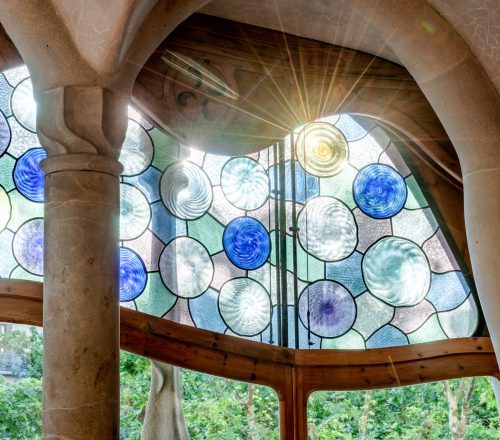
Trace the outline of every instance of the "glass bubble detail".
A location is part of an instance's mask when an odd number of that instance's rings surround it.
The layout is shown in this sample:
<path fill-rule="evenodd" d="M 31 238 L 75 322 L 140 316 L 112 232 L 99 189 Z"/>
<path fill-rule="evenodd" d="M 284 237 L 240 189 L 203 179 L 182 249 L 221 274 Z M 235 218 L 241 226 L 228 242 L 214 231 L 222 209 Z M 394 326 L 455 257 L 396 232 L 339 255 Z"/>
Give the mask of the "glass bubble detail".
<path fill-rule="evenodd" d="M 370 292 L 375 296 L 393 306 L 413 306 L 422 301 L 428 293 L 431 280 L 431 273 L 427 258 L 422 250 L 414 243 L 408 240 L 396 237 L 386 237 L 378 241 L 366 252 L 362 264 L 362 269 L 365 282 Z"/>
<path fill-rule="evenodd" d="M 337 337 L 347 332 L 353 324 L 356 316 L 356 306 L 353 298 L 347 289 L 340 284 L 332 281 L 322 280 L 312 284 L 302 292 L 299 301 L 299 314 L 303 324 L 307 327 L 310 327 L 312 332 L 322 337 Z"/>
<path fill-rule="evenodd" d="M 267 260 L 270 254 L 271 245 L 269 235 L 264 226 L 256 219 L 249 217 L 240 217 L 231 221 L 226 227 L 223 234 L 223 241 L 224 249 L 230 261 L 236 266 L 242 269 L 249 270 L 253 270 L 262 266 Z"/>
<path fill-rule="evenodd" d="M 180 237 L 171 241 L 166 247 L 160 257 L 159 266 L 161 275 L 165 284 L 170 291 L 179 296 L 185 298 L 194 298 L 204 293 L 209 287 L 212 281 L 214 270 L 213 263 L 206 249 L 197 241 L 188 237 Z"/>
<path fill-rule="evenodd" d="M 41 148 L 34 148 L 25 152 L 18 160 L 15 165 L 13 177 L 19 192 L 29 199 L 35 202 L 44 202 L 44 175 L 40 167 L 40 162 L 46 158 L 46 152 Z"/>
<path fill-rule="evenodd" d="M 261 207 L 266 201 L 269 195 L 269 187 L 270 185 L 269 178 L 264 168 L 256 161 L 246 157 L 239 157 L 228 161 L 223 168 L 221 176 L 221 184 L 225 197 L 237 208 L 250 211 Z"/>
<path fill-rule="evenodd" d="M 338 261 L 348 257 L 355 250 L 357 243 L 357 226 L 353 215 L 347 206 L 342 202 L 332 197 L 325 196 L 321 196 L 311 199 L 307 203 L 298 216 L 299 240 L 304 250 L 321 260 L 328 261 Z"/>
<path fill-rule="evenodd" d="M 220 290 L 219 299 L 219 304 L 220 314 L 230 329 L 235 333 L 244 336 L 251 336 L 259 334 L 266 328 L 270 321 L 271 315 L 271 303 L 269 295 L 264 287 L 256 281 L 248 278 L 236 278 L 225 283 Z"/>
<path fill-rule="evenodd" d="M 122 247 L 120 250 L 120 268 L 119 289 L 120 301 L 131 301 L 140 296 L 146 286 L 147 278 L 147 273 L 144 263 L 138 254 L 131 249 Z"/>

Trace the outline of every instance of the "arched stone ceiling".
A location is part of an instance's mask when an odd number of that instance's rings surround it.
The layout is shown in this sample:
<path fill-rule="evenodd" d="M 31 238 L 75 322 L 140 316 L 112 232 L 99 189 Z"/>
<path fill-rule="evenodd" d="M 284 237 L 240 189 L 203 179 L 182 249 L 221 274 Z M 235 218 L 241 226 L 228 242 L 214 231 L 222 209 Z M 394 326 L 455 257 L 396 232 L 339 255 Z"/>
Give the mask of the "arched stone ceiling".
<path fill-rule="evenodd" d="M 215 0 L 198 11 L 211 15 L 257 26 L 285 32 L 294 35 L 366 52 L 396 62 L 400 62 L 396 56 L 373 27 L 368 24 L 369 14 L 360 14 L 356 1 L 350 0 L 275 0 L 271 1 L 253 0 Z"/>
<path fill-rule="evenodd" d="M 360 5 L 354 0 L 276 0 L 269 2 L 258 0 L 214 0 L 199 11 L 207 14 L 255 25 L 362 51 L 401 63 L 376 30 L 369 24 L 371 12 L 365 8 L 360 14 Z M 469 46 L 480 62 L 500 93 L 500 5 L 498 0 L 427 0 L 431 5 L 451 24 Z M 433 22 L 421 23 L 427 31 L 432 32 Z M 380 2 L 372 1 L 374 7 L 382 7 Z"/>

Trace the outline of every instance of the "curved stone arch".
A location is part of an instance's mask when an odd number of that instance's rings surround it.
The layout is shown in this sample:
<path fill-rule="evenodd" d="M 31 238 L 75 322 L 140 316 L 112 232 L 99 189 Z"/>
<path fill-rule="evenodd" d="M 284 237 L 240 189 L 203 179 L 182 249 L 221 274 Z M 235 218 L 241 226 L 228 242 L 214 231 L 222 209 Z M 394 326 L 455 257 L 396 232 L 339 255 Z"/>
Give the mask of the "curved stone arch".
<path fill-rule="evenodd" d="M 446 129 L 459 153 L 464 174 L 480 169 L 482 161 L 490 163 L 488 153 L 495 159 L 495 148 L 483 148 L 480 155 L 468 154 L 470 142 L 479 139 L 491 141 L 482 144 L 492 144 L 500 139 L 500 128 L 496 122 L 500 103 L 500 98 L 480 64 L 469 48 L 447 21 L 443 18 L 424 0 L 386 0 L 382 8 L 379 2 L 357 0 L 350 3 L 349 10 L 339 12 L 351 15 L 350 20 L 356 19 L 365 24 L 362 30 L 369 36 L 375 31 L 385 45 L 378 51 L 386 51 L 388 56 L 399 60 L 413 76 L 424 92 Z M 173 21 L 164 26 L 159 26 L 158 17 L 164 15 L 168 9 L 167 2 L 159 2 L 142 20 L 142 25 L 134 24 L 136 31 L 134 40 L 128 43 L 130 57 L 125 64 L 135 63 L 141 65 L 162 39 L 166 37 L 176 25 Z M 357 31 L 357 40 L 347 38 L 355 34 L 343 35 L 342 46 L 358 49 L 376 49 L 364 42 Z M 28 48 L 29 36 L 15 38 L 17 44 L 21 41 L 21 49 L 28 53 L 27 62 L 33 64 L 36 47 Z M 16 22 L 14 8 L 6 7 L 2 18 L 4 23 Z M 187 5 L 179 10 L 179 20 L 189 14 Z M 466 116 L 461 110 L 462 102 L 466 102 L 470 110 Z M 192 11 L 204 5 L 204 1 L 192 2 Z M 219 0 L 219 4 L 238 4 L 229 0 Z M 173 2 L 172 11 L 179 9 L 178 2 Z M 50 11 L 45 11 L 43 17 L 52 15 Z M 461 94 L 456 93 L 457 86 L 461 88 Z M 8 31 L 17 32 L 13 25 Z M 26 27 L 26 23 L 18 31 Z"/>
<path fill-rule="evenodd" d="M 416 80 L 440 119 L 458 153 L 463 174 L 464 188 L 466 228 L 475 276 L 482 305 L 496 351 L 500 354 L 500 328 L 498 318 L 500 314 L 500 303 L 495 299 L 500 286 L 500 277 L 495 269 L 500 239 L 498 232 L 491 219 L 500 217 L 500 204 L 495 201 L 496 195 L 500 193 L 500 176 L 499 161 L 500 127 L 498 116 L 500 112 L 500 97 L 477 59 L 451 26 L 425 2 L 394 1 L 382 9 L 372 8 L 371 21 L 385 36 L 387 43 Z M 435 33 L 424 32 L 421 25 L 431 19 L 436 27 Z M 406 38 L 401 38 L 398 30 L 404 29 Z M 392 34 L 387 32 L 389 22 Z"/>
<path fill-rule="evenodd" d="M 378 8 L 371 8 L 370 22 L 385 37 L 386 43 L 394 52 L 412 75 L 434 109 L 451 139 L 458 153 L 464 175 L 482 169 L 485 162 L 491 164 L 488 157 L 497 158 L 494 143 L 500 141 L 500 127 L 498 123 L 498 113 L 500 109 L 500 98 L 479 62 L 451 25 L 424 1 L 415 2 L 406 1 L 391 1 L 382 11 Z M 475 142 L 484 144 L 480 155 L 478 150 L 469 147 Z M 432 31 L 426 29 L 426 23 L 433 26 Z"/>

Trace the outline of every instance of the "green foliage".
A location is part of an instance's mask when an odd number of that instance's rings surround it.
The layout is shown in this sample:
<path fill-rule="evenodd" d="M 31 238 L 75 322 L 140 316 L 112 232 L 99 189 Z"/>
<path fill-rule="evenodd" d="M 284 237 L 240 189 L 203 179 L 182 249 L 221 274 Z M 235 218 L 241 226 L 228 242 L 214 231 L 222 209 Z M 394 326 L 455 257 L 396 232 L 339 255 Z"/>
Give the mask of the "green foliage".
<path fill-rule="evenodd" d="M 182 377 L 184 396 L 183 405 L 186 421 L 191 439 L 221 440 L 262 439 L 279 440 L 278 399 L 273 390 L 260 386 L 253 386 L 253 417 L 248 409 L 248 395 L 249 389 L 248 384 L 210 376 L 183 369 Z"/>
<path fill-rule="evenodd" d="M 488 378 L 482 377 L 478 377 L 476 381 L 475 389 L 472 395 L 469 412 L 467 433 L 464 439 L 469 440 L 483 439 L 486 440 L 498 440 L 500 437 L 500 421 L 498 414 L 497 405 L 493 389 L 490 384 Z"/>
<path fill-rule="evenodd" d="M 41 438 L 42 406 L 42 394 L 41 379 L 36 379 L 28 378 L 17 381 L 7 381 L 0 375 L 0 438 L 4 439 L 21 440 L 36 440 Z"/>
<path fill-rule="evenodd" d="M 448 407 L 441 382 L 391 389 L 377 390 L 373 392 L 368 419 L 366 440 L 378 439 L 391 440 L 411 440 L 420 439 L 433 440 L 450 439 L 451 435 L 448 426 Z M 317 392 L 310 397 L 308 406 L 309 424 L 313 424 L 318 439 L 324 440 L 361 438 L 358 424 L 364 401 L 365 392 Z M 477 378 L 474 390 L 469 405 L 468 429 L 465 438 L 467 440 L 498 440 L 500 436 L 500 425 L 494 393 L 488 378 Z M 456 389 L 459 380 L 450 381 L 453 389 Z"/>
<path fill-rule="evenodd" d="M 255 415 L 250 421 L 246 408 L 248 401 L 248 388 L 247 384 L 210 376 L 187 370 L 182 370 L 183 394 L 183 408 L 191 440 L 225 440 L 258 439 L 279 440 L 278 419 L 278 400 L 276 395 L 271 389 L 263 387 L 254 387 L 253 402 Z M 151 367 L 149 361 L 143 358 L 122 352 L 121 357 L 121 438 L 129 440 L 139 440 L 141 429 L 137 416 L 147 402 L 149 392 Z"/>
<path fill-rule="evenodd" d="M 16 331 L 4 332 L 0 332 L 0 348 L 6 351 L 14 352 L 19 355 L 23 353 L 27 346 L 29 337 L 25 331 L 15 330 Z"/>
<path fill-rule="evenodd" d="M 138 415 L 147 402 L 150 387 L 151 377 L 150 371 L 151 371 L 150 363 L 148 359 L 122 351 L 120 357 L 120 379 L 121 391 L 120 395 L 121 405 L 121 412 L 120 435 L 121 439 L 134 440 L 140 440 L 141 428 L 141 424 L 137 418 Z"/>

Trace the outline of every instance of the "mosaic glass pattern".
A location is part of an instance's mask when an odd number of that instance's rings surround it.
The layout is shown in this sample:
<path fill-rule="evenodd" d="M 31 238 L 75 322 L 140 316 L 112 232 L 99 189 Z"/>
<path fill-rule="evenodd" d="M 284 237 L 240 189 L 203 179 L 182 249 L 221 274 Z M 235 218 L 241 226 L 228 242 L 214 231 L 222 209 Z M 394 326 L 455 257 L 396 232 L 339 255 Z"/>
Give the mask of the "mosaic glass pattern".
<path fill-rule="evenodd" d="M 480 313 L 469 278 L 465 276 L 409 164 L 404 161 L 390 135 L 372 119 L 343 114 L 326 117 L 302 127 L 279 143 L 249 156 L 233 157 L 208 154 L 186 147 L 150 124 L 131 108 L 125 142 L 119 159 L 125 167 L 121 178 L 120 261 L 120 300 L 130 308 L 207 329 L 265 342 L 301 348 L 360 349 L 404 344 L 473 335 L 477 328 Z M 0 277 L 43 280 L 43 176 L 39 164 L 46 155 L 36 136 L 36 106 L 27 69 L 22 67 L 0 73 Z"/>

